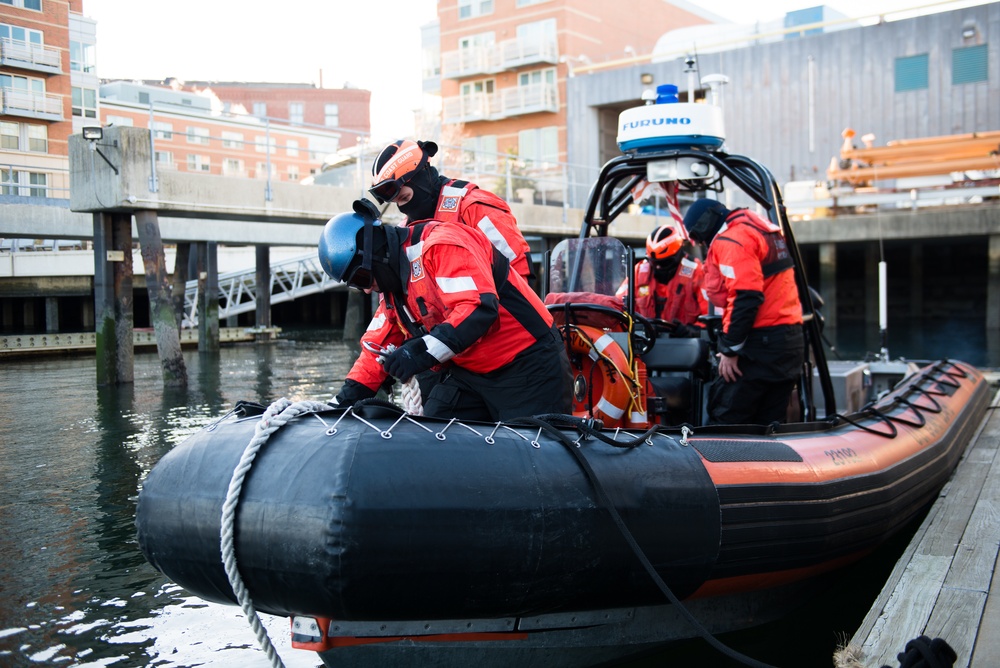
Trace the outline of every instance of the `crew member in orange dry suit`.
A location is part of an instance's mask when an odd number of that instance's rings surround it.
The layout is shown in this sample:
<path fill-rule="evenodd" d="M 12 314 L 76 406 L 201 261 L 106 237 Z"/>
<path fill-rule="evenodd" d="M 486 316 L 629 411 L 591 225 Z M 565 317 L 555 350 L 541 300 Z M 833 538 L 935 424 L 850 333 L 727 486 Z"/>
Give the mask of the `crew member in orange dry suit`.
<path fill-rule="evenodd" d="M 529 246 L 518 228 L 516 220 L 507 202 L 495 194 L 467 181 L 455 180 L 439 174 L 428 162 L 438 151 L 438 146 L 432 141 L 399 140 L 384 147 L 372 164 L 372 186 L 369 191 L 379 204 L 394 202 L 400 212 L 406 215 L 408 223 L 431 219 L 448 222 L 457 222 L 480 230 L 508 260 L 516 271 L 534 287 L 535 276 Z"/>
<path fill-rule="evenodd" d="M 689 257 L 684 250 L 684 239 L 673 226 L 659 226 L 650 233 L 646 241 L 646 258 L 636 264 L 634 275 L 635 305 L 633 310 L 643 317 L 661 321 L 660 326 L 676 337 L 699 337 L 703 329 L 697 318 L 707 313 L 707 303 L 702 289 L 703 267 L 698 259 Z M 628 285 L 626 280 L 619 289 L 616 296 L 623 299 L 627 297 Z"/>
<path fill-rule="evenodd" d="M 403 381 L 443 363 L 450 364 L 423 404 L 424 415 L 494 421 L 545 413 L 569 413 L 572 407 L 570 366 L 564 346 L 550 314 L 535 293 L 481 232 L 461 224 L 433 221 L 398 227 L 381 224 L 376 207 L 366 200 L 358 200 L 354 212 L 340 214 L 328 221 L 321 238 L 318 255 L 327 274 L 356 288 L 380 293 L 380 304 L 362 340 L 381 350 L 393 345 L 396 349 L 381 358 L 365 346 L 334 401 L 342 407 L 373 396 L 390 376 Z"/>
<path fill-rule="evenodd" d="M 793 270 L 793 261 L 779 228 L 746 209 L 730 210 L 716 200 L 700 199 L 690 206 L 683 221 L 693 241 L 708 244 L 704 285 L 708 300 L 723 311 L 722 330 L 718 338 L 719 378 L 709 392 L 709 415 L 711 423 L 734 424 L 768 424 L 785 420 L 792 391 L 802 371 L 804 359 L 804 345 L 802 309 Z"/>

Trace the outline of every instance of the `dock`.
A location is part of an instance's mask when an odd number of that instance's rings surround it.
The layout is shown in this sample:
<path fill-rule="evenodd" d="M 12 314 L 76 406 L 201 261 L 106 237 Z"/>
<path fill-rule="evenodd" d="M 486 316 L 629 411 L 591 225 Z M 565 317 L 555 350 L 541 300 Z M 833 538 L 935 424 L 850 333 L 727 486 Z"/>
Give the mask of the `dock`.
<path fill-rule="evenodd" d="M 922 635 L 945 640 L 957 653 L 956 667 L 993 668 L 1000 665 L 1000 576 L 996 569 L 1000 539 L 1000 459 L 997 455 L 1000 442 L 1000 392 L 993 398 L 983 422 L 953 475 L 905 550 L 881 592 L 842 656 L 838 653 L 836 665 L 843 668 L 873 668 L 899 665 L 897 657 L 909 641 Z"/>
<path fill-rule="evenodd" d="M 94 352 L 96 348 L 96 332 L 84 332 L 82 333 L 55 333 L 6 335 L 0 336 L 0 360 L 7 357 L 66 353 L 78 353 Z M 276 339 L 281 330 L 276 327 L 263 328 L 251 327 L 223 327 L 219 329 L 220 344 L 261 341 L 268 341 Z M 152 328 L 134 329 L 133 338 L 135 349 L 155 348 L 157 344 L 155 334 Z M 198 342 L 198 330 L 194 328 L 183 328 L 180 334 L 180 342 L 182 346 L 196 346 Z"/>

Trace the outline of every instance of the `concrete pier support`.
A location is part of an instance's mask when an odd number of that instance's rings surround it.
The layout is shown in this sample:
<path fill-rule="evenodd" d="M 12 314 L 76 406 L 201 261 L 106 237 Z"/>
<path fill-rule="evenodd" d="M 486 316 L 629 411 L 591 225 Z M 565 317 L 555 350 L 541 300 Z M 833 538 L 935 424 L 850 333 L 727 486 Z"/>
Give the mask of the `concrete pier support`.
<path fill-rule="evenodd" d="M 875 242 L 867 245 L 865 249 L 865 285 L 870 287 L 866 290 L 865 303 L 865 349 L 871 351 L 878 351 L 881 347 L 881 343 L 879 323 L 879 263 L 881 259 L 879 244 Z"/>
<path fill-rule="evenodd" d="M 93 217 L 94 229 L 94 312 L 96 340 L 96 372 L 98 385 L 131 383 L 134 379 L 133 325 L 133 293 L 131 215 L 95 213 Z"/>
<path fill-rule="evenodd" d="M 199 329 L 198 350 L 202 352 L 217 352 L 220 348 L 219 323 L 219 315 L 217 247 L 217 242 L 204 242 L 198 244 L 199 289 L 198 324 Z"/>
<path fill-rule="evenodd" d="M 57 297 L 45 297 L 45 312 L 46 332 L 51 333 L 58 332 L 59 328 L 59 303 Z"/>
<path fill-rule="evenodd" d="M 985 326 L 986 330 L 986 342 L 989 359 L 997 359 L 1000 354 L 1000 235 L 989 235 L 986 318 Z"/>
<path fill-rule="evenodd" d="M 255 250 L 256 287 L 257 285 L 256 300 L 255 324 L 257 328 L 271 328 L 271 290 L 270 247 L 266 245 L 256 245 Z"/>
<path fill-rule="evenodd" d="M 173 304 L 170 295 L 163 244 L 157 215 L 155 211 L 141 210 L 135 214 L 150 306 L 150 313 L 154 330 L 165 386 L 182 387 L 187 386 L 187 371 L 181 351 L 179 332 Z"/>
<path fill-rule="evenodd" d="M 838 307 L 836 283 L 837 271 L 837 259 L 836 244 L 826 243 L 819 245 L 820 282 L 818 289 L 825 303 L 821 310 L 824 317 L 824 334 L 828 340 L 836 346 L 837 336 L 837 311 Z"/>
<path fill-rule="evenodd" d="M 350 289 L 347 293 L 347 303 L 343 334 L 343 340 L 352 342 L 359 341 L 367 326 L 371 316 L 369 303 L 370 305 L 371 297 L 358 290 Z"/>
<path fill-rule="evenodd" d="M 176 244 L 174 268 L 171 280 L 171 298 L 178 328 L 183 327 L 185 300 L 186 283 L 189 276 L 190 241 Z"/>

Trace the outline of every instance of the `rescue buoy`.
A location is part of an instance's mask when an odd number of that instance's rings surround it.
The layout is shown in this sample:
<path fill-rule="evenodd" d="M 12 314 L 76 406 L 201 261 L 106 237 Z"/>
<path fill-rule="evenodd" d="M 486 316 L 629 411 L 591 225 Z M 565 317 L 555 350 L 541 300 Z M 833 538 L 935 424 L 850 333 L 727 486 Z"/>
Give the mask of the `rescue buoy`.
<path fill-rule="evenodd" d="M 573 415 L 592 417 L 601 420 L 605 427 L 623 427 L 646 423 L 643 392 L 639 392 L 631 375 L 629 360 L 619 344 L 608 333 L 596 328 L 583 325 L 569 326 L 567 337 L 568 348 L 576 366 L 573 385 Z"/>

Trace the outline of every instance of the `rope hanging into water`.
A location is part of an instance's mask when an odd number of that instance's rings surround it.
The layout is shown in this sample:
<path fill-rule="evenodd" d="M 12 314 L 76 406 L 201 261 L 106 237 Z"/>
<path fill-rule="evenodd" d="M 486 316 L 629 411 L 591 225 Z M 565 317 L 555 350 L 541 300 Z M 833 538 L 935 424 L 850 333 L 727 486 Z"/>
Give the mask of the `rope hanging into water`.
<path fill-rule="evenodd" d="M 259 451 L 273 433 L 300 414 L 330 410 L 330 404 L 312 401 L 292 402 L 284 397 L 273 403 L 266 409 L 255 427 L 255 434 L 245 449 L 237 466 L 234 470 L 223 506 L 220 534 L 223 564 L 231 587 L 258 640 L 260 646 L 267 656 L 273 668 L 284 668 L 284 664 L 274 647 L 256 611 L 238 570 L 235 551 L 234 536 L 236 510 L 244 481 Z"/>

